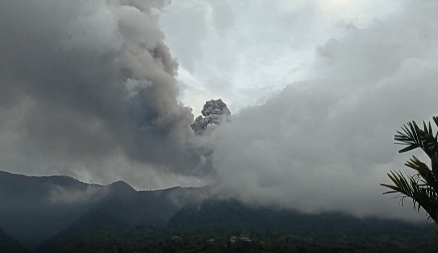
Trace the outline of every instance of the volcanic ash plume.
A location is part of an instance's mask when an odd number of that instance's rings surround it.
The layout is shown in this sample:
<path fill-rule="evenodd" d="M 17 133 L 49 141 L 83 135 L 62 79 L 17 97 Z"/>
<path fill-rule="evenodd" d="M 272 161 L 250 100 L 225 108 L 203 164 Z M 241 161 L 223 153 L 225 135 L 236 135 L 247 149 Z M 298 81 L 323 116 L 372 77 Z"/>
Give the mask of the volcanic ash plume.
<path fill-rule="evenodd" d="M 191 126 L 195 133 L 199 135 L 203 134 L 206 130 L 209 125 L 214 124 L 219 125 L 224 119 L 228 119 L 228 117 L 231 113 L 226 104 L 220 99 L 214 100 L 207 101 L 203 108 L 202 113 L 203 116 L 198 116 L 195 121 Z"/>
<path fill-rule="evenodd" d="M 91 1 L 45 0 L 41 1 L 23 0 L 19 1 L 0 1 L 0 38 L 0 51 L 2 55 L 0 62 L 0 99 L 0 112 L 13 110 L 24 111 L 20 115 L 12 113 L 6 118 L 2 116 L 2 122 L 19 122 L 12 129 L 3 129 L 0 133 L 13 132 L 22 129 L 27 135 L 9 146 L 11 155 L 17 152 L 11 147 L 27 147 L 29 153 L 35 156 L 24 164 L 40 164 L 44 168 L 53 168 L 53 173 L 68 174 L 76 173 L 79 167 L 86 171 L 97 168 L 96 163 L 104 164 L 113 159 L 146 165 L 156 168 L 163 168 L 179 174 L 189 174 L 200 160 L 198 152 L 192 148 L 190 139 L 194 134 L 190 127 L 193 119 L 190 109 L 177 102 L 178 88 L 175 78 L 178 66 L 164 42 L 164 37 L 158 24 L 159 12 L 167 2 L 163 0 L 146 1 L 132 0 L 101 0 Z M 65 167 L 71 162 L 90 161 L 91 165 Z M 173 154 L 169 160 L 169 153 Z"/>

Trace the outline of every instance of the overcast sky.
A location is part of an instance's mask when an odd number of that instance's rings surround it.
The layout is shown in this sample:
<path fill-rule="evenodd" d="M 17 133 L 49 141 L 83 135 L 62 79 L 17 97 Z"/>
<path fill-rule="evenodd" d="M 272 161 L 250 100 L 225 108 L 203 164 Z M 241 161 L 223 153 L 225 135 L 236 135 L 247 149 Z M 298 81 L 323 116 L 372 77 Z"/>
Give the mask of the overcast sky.
<path fill-rule="evenodd" d="M 403 170 L 403 162 L 410 156 L 397 154 L 398 147 L 393 144 L 393 134 L 409 120 L 428 120 L 437 113 L 436 98 L 438 91 L 438 2 L 433 0 L 372 1 L 368 0 L 282 1 L 219 1 L 175 0 L 168 5 L 167 1 L 115 0 L 78 1 L 60 0 L 17 0 L 0 2 L 0 118 L 0 165 L 2 170 L 33 175 L 67 174 L 88 182 L 101 183 L 124 180 L 138 189 L 155 189 L 178 185 L 193 186 L 213 183 L 219 193 L 256 204 L 281 206 L 311 212 L 340 210 L 356 214 L 425 219 L 407 206 L 401 209 L 397 200 L 381 194 L 385 190 L 378 184 L 388 181 L 385 174 L 390 170 Z M 190 127 L 206 100 L 222 98 L 232 112 L 231 121 L 202 136 L 195 135 Z"/>
<path fill-rule="evenodd" d="M 367 27 L 377 19 L 383 19 L 402 10 L 403 1 L 334 0 L 323 1 L 315 0 L 290 1 L 286 0 L 272 1 L 208 1 L 186 0 L 184 1 L 173 1 L 161 18 L 162 28 L 166 36 L 165 40 L 180 63 L 178 80 L 180 81 L 181 89 L 180 99 L 193 108 L 195 113 L 199 113 L 205 101 L 215 97 L 220 97 L 225 99 L 232 111 L 237 111 L 246 106 L 263 103 L 274 93 L 278 93 L 286 86 L 295 82 L 305 80 L 311 75 L 311 66 L 315 61 L 316 49 L 331 39 L 341 39 L 354 29 Z"/>

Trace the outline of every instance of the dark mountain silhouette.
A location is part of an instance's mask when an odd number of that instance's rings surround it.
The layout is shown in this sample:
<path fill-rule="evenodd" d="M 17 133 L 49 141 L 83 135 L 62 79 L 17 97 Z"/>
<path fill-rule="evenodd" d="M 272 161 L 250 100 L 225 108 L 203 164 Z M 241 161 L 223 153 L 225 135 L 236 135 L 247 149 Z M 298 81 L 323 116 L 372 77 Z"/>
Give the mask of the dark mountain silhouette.
<path fill-rule="evenodd" d="M 15 240 L 1 229 L 0 230 L 0 252 L 5 253 L 25 253 L 26 251 L 19 243 L 19 242 Z"/>
<path fill-rule="evenodd" d="M 140 191 L 138 192 L 131 188 L 128 188 L 126 183 L 117 182 L 108 186 L 111 188 L 109 194 L 93 207 L 91 211 L 94 212 L 105 213 L 126 224 L 135 226 L 146 225 L 162 226 L 166 224 L 170 218 L 186 204 L 199 201 L 203 198 L 202 189 L 194 188 L 185 188 L 177 187 L 163 190 L 151 191 Z"/>
<path fill-rule="evenodd" d="M 0 172 L 0 226 L 9 234 L 15 238 L 26 247 L 31 248 L 37 245 L 42 241 L 47 239 L 64 229 L 75 220 L 79 218 L 81 214 L 88 210 L 90 206 L 98 201 L 99 197 L 98 193 L 102 188 L 102 186 L 86 184 L 72 178 L 63 176 L 35 177 L 13 174 L 5 172 Z M 87 197 L 87 192 L 93 192 L 94 190 L 96 193 Z"/>
<path fill-rule="evenodd" d="M 357 218 L 347 214 L 337 213 L 306 214 L 296 211 L 248 206 L 235 200 L 219 200 L 209 197 L 209 188 L 184 188 L 178 187 L 153 191 L 137 191 L 121 180 L 105 186 L 87 184 L 65 176 L 33 177 L 0 172 L 0 226 L 8 235 L 4 236 L 0 233 L 0 242 L 16 240 L 29 249 L 42 253 L 59 252 L 76 252 L 81 247 L 87 252 L 93 252 L 103 245 L 117 249 L 132 250 L 148 245 L 155 245 L 153 241 L 173 233 L 194 234 L 222 234 L 234 231 L 247 231 L 261 234 L 286 233 L 309 237 L 376 236 L 387 235 L 415 237 L 434 233 L 433 226 L 426 224 L 416 224 L 395 220 L 372 218 Z M 147 237 L 150 243 L 144 242 Z"/>
<path fill-rule="evenodd" d="M 359 218 L 343 213 L 335 213 L 305 214 L 298 211 L 256 207 L 249 206 L 234 200 L 205 200 L 200 203 L 195 203 L 189 204 L 176 213 L 170 220 L 168 226 L 171 230 L 193 233 L 222 233 L 234 230 L 243 230 L 263 233 L 270 232 L 290 233 L 299 235 L 315 237 L 326 236 L 372 236 L 387 235 L 408 236 L 430 234 L 435 233 L 432 225 L 423 223 L 417 224 L 397 220 L 374 218 L 376 217 Z"/>
<path fill-rule="evenodd" d="M 0 221 L 0 226 L 9 234 L 15 238 L 28 249 L 32 249 L 44 241 L 49 239 L 67 228 L 81 217 L 90 213 L 101 213 L 113 218 L 125 224 L 132 225 L 163 225 L 180 209 L 188 203 L 198 201 L 203 197 L 203 190 L 195 188 L 185 188 L 177 187 L 165 190 L 149 191 L 137 191 L 124 182 L 119 181 L 106 186 L 86 184 L 70 177 L 59 176 L 41 177 L 35 177 L 13 174 L 5 172 L 0 172 Z"/>
<path fill-rule="evenodd" d="M 154 191 L 143 191 L 137 192 L 124 182 L 117 182 L 108 186 L 110 190 L 109 194 L 87 212 L 74 222 L 66 229 L 62 231 L 55 236 L 44 242 L 34 250 L 38 253 L 44 253 L 59 252 L 71 246 L 76 248 L 83 244 L 89 245 L 86 247 L 96 247 L 101 243 L 113 243 L 122 241 L 132 237 L 132 231 L 139 227 L 150 227 L 163 228 L 173 215 L 183 207 L 182 205 L 192 202 L 199 202 L 202 197 L 202 189 L 198 188 L 185 188 L 177 187 L 164 190 Z M 141 231 L 143 237 L 144 230 Z"/>
<path fill-rule="evenodd" d="M 60 249 L 65 248 L 69 244 L 75 244 L 75 242 L 81 242 L 91 237 L 96 236 L 102 237 L 108 239 L 114 231 L 118 231 L 124 229 L 126 225 L 113 217 L 104 213 L 92 212 L 88 212 L 74 222 L 66 229 L 62 231 L 55 236 L 45 241 L 34 250 L 35 253 L 56 253 L 60 251 Z"/>
<path fill-rule="evenodd" d="M 152 226 L 131 226 L 118 220 L 112 216 L 105 213 L 97 212 L 89 212 L 76 221 L 68 228 L 58 234 L 54 237 L 44 242 L 35 249 L 33 253 L 71 253 L 82 252 L 86 253 L 103 252 L 150 252 L 148 246 L 160 243 L 163 239 L 170 237 L 166 234 L 164 234 L 162 229 Z M 153 252 L 164 252 L 159 250 Z"/>
<path fill-rule="evenodd" d="M 40 245 L 34 252 L 39 253 L 72 252 L 93 252 L 104 249 L 116 249 L 120 252 L 148 252 L 147 247 L 154 245 L 155 249 L 166 238 L 172 238 L 174 234 L 188 237 L 192 236 L 196 237 L 215 236 L 219 238 L 228 235 L 243 233 L 263 235 L 270 239 L 273 235 L 292 234 L 301 238 L 319 238 L 323 241 L 337 240 L 341 238 L 352 241 L 363 240 L 371 242 L 376 238 L 377 242 L 389 240 L 384 238 L 398 238 L 396 240 L 427 241 L 428 236 L 434 236 L 434 228 L 428 224 L 416 224 L 394 220 L 371 218 L 360 219 L 346 214 L 338 213 L 306 214 L 296 211 L 251 207 L 234 200 L 228 201 L 210 199 L 195 203 L 188 204 L 169 219 L 168 225 L 164 226 L 152 227 L 138 224 L 151 222 L 149 221 L 127 219 L 126 214 L 133 215 L 132 211 L 125 213 L 116 208 L 117 212 L 109 212 L 104 209 L 96 209 L 89 212 L 84 215 L 65 230 Z M 169 193 L 177 189 L 168 189 Z M 161 221 L 154 224 L 163 224 Z"/>

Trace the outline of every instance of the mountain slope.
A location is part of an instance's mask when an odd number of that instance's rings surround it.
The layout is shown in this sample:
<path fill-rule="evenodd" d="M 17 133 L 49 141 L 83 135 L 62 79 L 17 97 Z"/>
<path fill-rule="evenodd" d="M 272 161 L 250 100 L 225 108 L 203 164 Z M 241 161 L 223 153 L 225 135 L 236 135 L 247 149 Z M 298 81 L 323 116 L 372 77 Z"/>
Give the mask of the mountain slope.
<path fill-rule="evenodd" d="M 294 249 L 307 249 L 307 252 L 357 252 L 363 245 L 367 245 L 373 252 L 418 252 L 412 250 L 421 247 L 420 252 L 435 252 L 438 248 L 435 240 L 433 227 L 426 225 L 418 225 L 397 221 L 372 218 L 360 219 L 345 214 L 335 213 L 330 213 L 314 215 L 304 214 L 296 211 L 276 210 L 265 208 L 253 208 L 236 201 L 205 200 L 197 204 L 188 204 L 172 217 L 165 228 L 146 226 L 135 226 L 118 213 L 108 212 L 101 209 L 91 211 L 84 215 L 67 229 L 40 245 L 35 251 L 36 253 L 111 252 L 258 252 L 295 252 Z M 230 245 L 230 237 L 242 233 L 248 234 L 253 243 L 238 242 Z"/>
<path fill-rule="evenodd" d="M 19 175 L 0 171 L 0 220 L 0 226 L 9 234 L 15 238 L 23 245 L 29 249 L 33 248 L 64 230 L 82 216 L 88 213 L 102 213 L 129 225 L 163 225 L 181 208 L 190 202 L 199 201 L 203 198 L 204 189 L 175 187 L 170 189 L 153 191 L 137 191 L 124 182 L 119 181 L 106 186 L 86 184 L 70 177 L 60 176 L 39 177 Z"/>
<path fill-rule="evenodd" d="M 119 248 L 126 248 L 125 242 L 132 244 L 131 234 L 139 235 L 138 227 L 149 228 L 147 232 L 147 236 L 154 236 L 149 233 L 166 225 L 170 218 L 182 208 L 182 204 L 186 203 L 190 201 L 199 202 L 198 195 L 190 188 L 186 189 L 178 187 L 159 191 L 147 191 L 137 192 L 121 181 L 116 183 L 109 185 L 110 190 L 107 196 L 67 228 L 48 240 L 45 241 L 35 249 L 35 253 L 43 253 L 70 252 L 70 249 L 75 250 L 80 250 L 84 252 L 92 252 L 95 250 L 105 248 L 109 245 Z M 144 237 L 144 231 L 142 231 L 139 237 Z M 189 197 L 191 193 L 196 196 Z M 155 228 L 149 227 L 154 224 Z M 186 198 L 181 200 L 182 196 Z"/>
<path fill-rule="evenodd" d="M 195 202 L 199 202 L 203 196 L 202 189 L 177 187 L 164 190 L 154 191 L 143 191 L 137 192 L 124 182 L 117 182 L 108 186 L 108 194 L 103 199 L 64 230 L 48 240 L 45 241 L 35 249 L 35 252 L 61 252 L 71 247 L 77 249 L 82 244 L 88 245 L 87 250 L 91 249 L 95 249 L 98 245 L 118 242 L 123 245 L 123 241 L 131 241 L 132 231 L 140 227 L 147 228 L 147 233 L 165 225 L 173 215 L 188 203 Z M 141 233 L 144 237 L 144 228 Z M 138 231 L 133 233 L 138 236 Z"/>
<path fill-rule="evenodd" d="M 1 229 L 0 230 L 0 252 L 5 253 L 25 253 L 26 251 L 19 243 L 7 234 Z"/>
<path fill-rule="evenodd" d="M 79 252 L 84 253 L 107 252 L 152 252 L 145 248 L 158 243 L 163 236 L 162 230 L 149 226 L 139 226 L 133 227 L 119 221 L 104 213 L 93 213 L 91 212 L 84 215 L 70 226 L 69 228 L 63 231 L 54 237 L 44 242 L 35 249 L 33 253 L 75 253 Z"/>
<path fill-rule="evenodd" d="M 99 200 L 104 193 L 102 186 L 86 184 L 72 178 L 63 176 L 35 177 L 13 174 L 0 171 L 0 201 L 2 204 L 0 207 L 0 226 L 9 234 L 18 240 L 28 248 L 33 248 L 42 241 L 51 237 L 66 227 Z"/>
<path fill-rule="evenodd" d="M 305 214 L 297 211 L 283 210 L 277 210 L 266 208 L 256 208 L 250 207 L 236 201 L 207 200 L 197 204 L 190 204 L 186 206 L 173 216 L 170 220 L 168 226 L 173 229 L 179 231 L 203 233 L 214 233 L 235 230 L 244 230 L 256 232 L 275 232 L 290 233 L 308 236 L 363 236 L 386 235 L 411 236 L 416 234 L 420 235 L 425 234 L 434 234 L 434 228 L 429 224 L 415 224 L 396 220 L 373 218 L 374 217 L 362 218 L 357 218 L 350 215 L 339 213 Z"/>
<path fill-rule="evenodd" d="M 96 205 L 92 210 L 108 214 L 125 223 L 131 225 L 147 225 L 162 226 L 166 224 L 173 215 L 188 203 L 198 202 L 203 199 L 202 189 L 196 188 L 185 188 L 177 187 L 163 190 L 151 191 L 136 191 L 119 185 L 111 184 L 109 194 Z"/>
<path fill-rule="evenodd" d="M 105 241 L 112 240 L 112 233 L 124 228 L 125 225 L 112 217 L 103 213 L 97 213 L 89 212 L 71 224 L 69 227 L 48 240 L 45 241 L 34 250 L 35 253 L 54 253 L 58 252 L 67 245 L 77 241 L 85 241 L 88 239 L 96 240 L 92 237 L 98 236 L 100 238 L 105 238 Z"/>

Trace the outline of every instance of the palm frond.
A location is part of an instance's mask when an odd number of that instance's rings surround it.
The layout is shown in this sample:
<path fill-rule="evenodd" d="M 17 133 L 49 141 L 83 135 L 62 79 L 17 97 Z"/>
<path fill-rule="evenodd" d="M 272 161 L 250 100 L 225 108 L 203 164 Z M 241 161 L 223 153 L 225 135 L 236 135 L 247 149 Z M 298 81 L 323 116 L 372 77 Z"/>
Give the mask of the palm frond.
<path fill-rule="evenodd" d="M 408 197 L 412 199 L 413 203 L 413 207 L 418 210 L 422 207 L 428 213 L 431 218 L 436 219 L 438 211 L 438 197 L 435 190 L 434 190 L 427 185 L 422 185 L 418 183 L 418 179 L 413 176 L 406 178 L 401 172 L 397 172 L 391 171 L 388 175 L 394 185 L 382 184 L 381 185 L 392 190 L 382 193 L 387 194 L 400 193 L 402 198 Z"/>
<path fill-rule="evenodd" d="M 437 179 L 434 174 L 425 163 L 421 162 L 416 156 L 414 156 L 404 164 L 406 165 L 406 166 L 413 169 L 417 171 L 420 176 L 424 179 L 426 184 L 430 186 L 436 191 L 438 192 L 438 183 Z M 436 156 L 436 155 L 437 154 L 433 155 Z"/>
<path fill-rule="evenodd" d="M 399 153 L 402 153 L 421 147 L 421 141 L 418 135 L 418 130 L 420 130 L 418 126 L 415 122 L 410 122 L 406 125 L 408 126 L 405 125 L 404 124 L 402 128 L 403 132 L 397 131 L 397 133 L 394 137 L 394 140 L 399 142 L 395 144 L 406 145 L 407 147 L 400 150 L 399 149 Z"/>
<path fill-rule="evenodd" d="M 427 123 L 423 121 L 422 130 L 414 120 L 402 126 L 402 131 L 398 131 L 394 138 L 397 144 L 407 146 L 399 150 L 399 153 L 407 152 L 415 149 L 420 148 L 427 154 L 431 161 L 431 168 L 414 156 L 405 163 L 406 166 L 417 172 L 413 175 L 406 177 L 400 172 L 391 171 L 387 174 L 393 184 L 380 184 L 390 189 L 382 194 L 392 194 L 396 193 L 400 194 L 401 204 L 406 197 L 412 199 L 414 208 L 418 210 L 422 207 L 434 221 L 438 232 L 438 131 L 434 136 L 432 125 L 430 121 Z M 438 128 L 438 116 L 434 116 L 433 121 Z"/>
<path fill-rule="evenodd" d="M 436 153 L 432 156 L 431 161 L 432 172 L 436 180 L 437 179 L 438 181 L 438 153 Z"/>
<path fill-rule="evenodd" d="M 425 121 L 423 124 L 423 129 L 420 128 L 415 121 L 413 121 L 408 123 L 402 127 L 402 132 L 397 130 L 397 134 L 394 136 L 394 140 L 397 141 L 396 144 L 405 145 L 406 147 L 399 150 L 399 153 L 407 152 L 415 149 L 420 147 L 430 158 L 434 153 L 438 152 L 438 134 L 434 136 L 432 126 L 429 121 L 427 125 Z M 438 118 L 434 118 L 434 122 L 438 125 Z"/>

